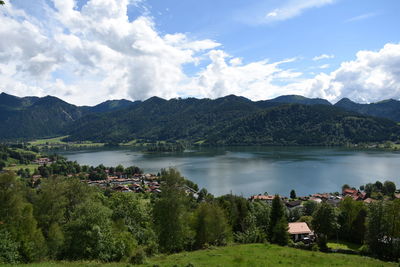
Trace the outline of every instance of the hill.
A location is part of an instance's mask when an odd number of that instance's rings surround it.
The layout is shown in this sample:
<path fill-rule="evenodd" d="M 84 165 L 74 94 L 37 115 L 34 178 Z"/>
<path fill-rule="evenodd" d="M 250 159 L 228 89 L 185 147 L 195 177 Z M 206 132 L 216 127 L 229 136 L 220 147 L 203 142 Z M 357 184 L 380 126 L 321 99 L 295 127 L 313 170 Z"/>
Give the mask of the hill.
<path fill-rule="evenodd" d="M 106 143 L 120 143 L 140 139 L 147 142 L 164 141 L 172 142 L 181 141 L 214 145 L 340 145 L 348 143 L 397 141 L 400 135 L 399 126 L 388 120 L 370 117 L 358 113 L 369 113 L 364 109 L 372 110 L 371 105 L 358 104 L 345 99 L 333 106 L 326 100 L 317 98 L 313 99 L 295 95 L 281 96 L 274 99 L 255 102 L 243 97 L 230 95 L 216 99 L 198 99 L 194 98 L 166 100 L 158 97 L 152 97 L 145 101 L 113 100 L 107 101 L 93 107 L 79 107 L 52 96 L 39 97 L 18 97 L 2 93 L 0 97 L 0 140 L 11 140 L 20 139 L 29 140 L 40 138 L 69 135 L 68 141 L 88 141 Z M 396 117 L 397 102 L 392 100 L 373 104 L 386 112 L 382 116 Z M 377 116 L 377 112 L 371 115 Z M 387 107 L 391 107 L 390 112 Z"/>
<path fill-rule="evenodd" d="M 350 111 L 356 112 L 362 114 L 372 116 L 385 118 L 393 120 L 400 123 L 400 101 L 395 100 L 391 99 L 369 104 L 362 104 L 356 103 L 347 98 L 344 98 L 337 102 L 334 106 Z"/>
<path fill-rule="evenodd" d="M 305 266 L 309 267 L 314 266 L 322 267 L 327 266 L 336 266 L 351 267 L 355 266 L 372 267 L 382 267 L 397 266 L 396 263 L 385 262 L 370 258 L 353 255 L 335 254 L 328 254 L 320 252 L 315 252 L 273 245 L 257 244 L 249 244 L 247 245 L 238 245 L 202 250 L 191 252 L 184 252 L 167 256 L 163 255 L 148 259 L 145 264 L 138 266 L 192 266 L 196 267 L 207 266 L 250 266 L 254 267 L 279 266 Z M 41 263 L 24 264 L 20 266 L 33 267 L 47 267 L 70 266 L 86 266 L 90 267 L 94 266 L 125 267 L 127 263 L 106 263 L 108 264 L 93 262 L 47 262 Z M 6 266 L 19 266 L 17 265 L 3 265 Z"/>
<path fill-rule="evenodd" d="M 212 145 L 340 145 L 348 143 L 395 141 L 400 135 L 400 127 L 394 122 L 388 120 L 369 117 L 342 110 L 333 106 L 319 105 L 275 104 L 263 108 L 247 99 L 234 96 L 228 96 L 217 100 L 201 99 L 165 100 L 157 98 L 152 98 L 135 107 L 118 112 L 99 115 L 88 116 L 77 121 L 70 133 L 69 140 L 90 140 L 96 142 L 124 142 L 134 139 L 142 139 L 150 141 L 171 141 L 184 140 L 192 143 L 199 142 Z"/>
<path fill-rule="evenodd" d="M 139 103 L 126 100 L 113 100 L 102 103 L 93 107 L 81 107 L 70 104 L 58 98 L 50 96 L 42 97 L 18 97 L 4 93 L 0 93 L 0 139 L 6 140 L 19 139 L 28 139 L 48 137 L 63 135 L 68 128 L 78 119 L 86 115 L 94 113 L 103 113 L 122 109 Z"/>

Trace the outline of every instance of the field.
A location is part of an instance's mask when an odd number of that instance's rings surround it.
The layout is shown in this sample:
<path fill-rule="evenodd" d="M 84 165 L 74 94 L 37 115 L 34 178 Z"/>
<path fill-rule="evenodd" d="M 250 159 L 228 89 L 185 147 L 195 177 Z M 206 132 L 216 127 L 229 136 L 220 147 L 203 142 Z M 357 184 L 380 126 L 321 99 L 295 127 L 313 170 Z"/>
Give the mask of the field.
<path fill-rule="evenodd" d="M 359 251 L 361 245 L 357 244 L 349 243 L 351 242 L 341 241 L 329 241 L 327 244 L 328 247 L 332 249 L 339 249 L 348 250 Z"/>
<path fill-rule="evenodd" d="M 6 170 L 17 172 L 20 168 L 25 169 L 28 168 L 32 174 L 39 166 L 38 164 L 30 164 L 26 165 L 22 164 L 15 164 L 17 165 L 10 166 L 3 168 Z"/>
<path fill-rule="evenodd" d="M 339 254 L 328 254 L 284 247 L 280 247 L 275 245 L 257 244 L 249 244 L 247 245 L 236 245 L 197 251 L 193 252 L 184 252 L 167 256 L 163 255 L 148 259 L 145 264 L 140 266 L 192 266 L 196 267 L 201 266 L 262 266 L 264 267 L 273 266 L 353 266 L 373 267 L 398 266 L 398 263 L 394 263 L 384 262 L 367 257 Z M 99 266 L 118 267 L 134 266 L 126 263 L 114 263 L 104 264 L 93 262 L 48 262 L 44 263 L 21 265 L 28 267 L 47 267 L 70 266 L 82 266 L 95 267 Z M 10 267 L 17 265 L 9 265 Z"/>
<path fill-rule="evenodd" d="M 95 143 L 90 141 L 72 142 L 66 142 L 61 140 L 65 138 L 68 136 L 62 136 L 60 137 L 51 138 L 45 139 L 39 139 L 29 142 L 29 144 L 33 146 L 46 147 L 51 149 L 54 148 L 60 147 L 77 148 L 100 147 L 104 146 L 104 143 Z"/>

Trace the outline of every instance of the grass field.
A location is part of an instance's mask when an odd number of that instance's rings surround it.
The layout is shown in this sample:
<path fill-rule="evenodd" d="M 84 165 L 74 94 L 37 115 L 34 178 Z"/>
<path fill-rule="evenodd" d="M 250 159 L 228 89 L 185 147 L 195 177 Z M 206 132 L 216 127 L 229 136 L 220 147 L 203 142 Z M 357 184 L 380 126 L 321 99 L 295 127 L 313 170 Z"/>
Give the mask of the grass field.
<path fill-rule="evenodd" d="M 104 143 L 95 143 L 90 141 L 74 142 L 66 142 L 61 140 L 65 138 L 68 136 L 62 136 L 60 137 L 51 138 L 45 139 L 39 139 L 28 142 L 33 146 L 48 146 L 49 148 L 62 146 L 66 146 L 70 148 L 79 148 L 96 147 L 100 147 L 104 146 Z"/>
<path fill-rule="evenodd" d="M 20 168 L 25 169 L 28 168 L 32 174 L 36 168 L 37 169 L 40 166 L 37 164 L 30 164 L 26 165 L 18 164 L 14 166 L 10 166 L 3 168 L 6 170 L 17 172 Z"/>
<path fill-rule="evenodd" d="M 327 246 L 332 249 L 339 249 L 350 250 L 359 251 L 361 245 L 348 242 L 344 241 L 339 241 L 337 242 L 332 240 L 327 243 Z"/>
<path fill-rule="evenodd" d="M 317 252 L 306 251 L 298 249 L 261 244 L 249 244 L 247 245 L 236 245 L 191 252 L 185 252 L 166 256 L 166 255 L 157 256 L 146 261 L 147 263 L 139 266 L 178 266 L 182 267 L 186 266 L 190 263 L 193 267 L 208 266 L 249 266 L 253 267 L 258 266 L 262 267 L 285 266 L 344 266 L 355 267 L 353 266 L 372 267 L 399 266 L 398 263 L 394 263 L 384 262 L 366 257 L 352 255 L 336 254 L 328 254 Z M 118 267 L 134 266 L 126 263 L 114 263 L 104 264 L 93 262 L 45 262 L 47 263 L 28 264 L 19 266 L 34 267 L 82 266 L 95 267 L 99 266 Z M 15 265 L 7 265 L 11 267 Z"/>
<path fill-rule="evenodd" d="M 62 144 L 67 144 L 66 142 L 62 141 L 62 139 L 68 137 L 66 136 L 63 136 L 59 137 L 44 139 L 39 139 L 29 142 L 30 144 L 35 146 L 39 145 L 43 145 Z"/>

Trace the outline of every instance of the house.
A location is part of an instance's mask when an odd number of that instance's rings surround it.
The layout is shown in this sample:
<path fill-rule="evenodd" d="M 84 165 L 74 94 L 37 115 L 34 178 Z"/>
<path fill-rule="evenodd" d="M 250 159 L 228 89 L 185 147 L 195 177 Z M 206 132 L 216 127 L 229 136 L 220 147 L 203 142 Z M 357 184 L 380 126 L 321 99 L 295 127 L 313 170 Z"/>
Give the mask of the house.
<path fill-rule="evenodd" d="M 288 223 L 289 228 L 288 231 L 292 238 L 294 242 L 305 241 L 309 241 L 313 239 L 313 233 L 305 222 L 294 222 L 292 223 Z"/>
<path fill-rule="evenodd" d="M 258 194 L 260 195 L 254 195 L 250 197 L 250 199 L 251 201 L 258 200 L 264 201 L 269 203 L 273 203 L 272 202 L 275 196 L 269 195 L 264 195 Z"/>
<path fill-rule="evenodd" d="M 300 200 L 297 200 L 293 201 L 289 201 L 285 202 L 285 204 L 289 209 L 293 208 L 298 207 L 301 205 L 302 201 Z"/>
<path fill-rule="evenodd" d="M 43 165 L 51 163 L 51 160 L 48 158 L 39 158 L 35 160 L 32 162 L 40 165 Z"/>
<path fill-rule="evenodd" d="M 309 200 L 312 201 L 319 203 L 323 202 L 322 201 L 322 199 L 321 198 L 311 197 L 310 196 Z"/>
<path fill-rule="evenodd" d="M 341 201 L 341 199 L 337 198 L 335 199 L 329 199 L 325 202 L 328 204 L 334 207 L 338 207 Z"/>

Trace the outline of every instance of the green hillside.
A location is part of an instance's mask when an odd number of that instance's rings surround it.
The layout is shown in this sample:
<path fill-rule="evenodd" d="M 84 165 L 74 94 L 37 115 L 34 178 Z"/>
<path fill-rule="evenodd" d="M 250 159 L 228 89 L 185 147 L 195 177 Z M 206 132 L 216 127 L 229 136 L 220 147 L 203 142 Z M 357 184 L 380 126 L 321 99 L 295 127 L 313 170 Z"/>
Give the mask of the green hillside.
<path fill-rule="evenodd" d="M 169 266 L 167 267 L 177 266 L 181 267 L 188 266 L 200 267 L 217 266 L 245 266 L 254 267 L 258 266 L 263 267 L 286 266 L 290 267 L 295 266 L 302 266 L 307 267 L 316 266 L 320 267 L 337 266 L 345 266 L 352 267 L 356 266 L 373 267 L 398 266 L 398 263 L 385 262 L 370 258 L 355 255 L 333 254 L 328 254 L 320 252 L 315 252 L 273 245 L 257 244 L 249 244 L 247 245 L 237 245 L 190 252 L 185 252 L 176 254 L 159 256 L 146 260 L 145 264 L 139 266 Z M 134 266 L 126 263 L 114 263 L 104 264 L 93 262 L 46 262 L 41 263 L 18 265 L 3 265 L 6 266 L 47 267 L 70 266 L 87 266 L 93 267 L 102 266 L 117 267 Z"/>

